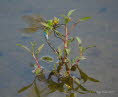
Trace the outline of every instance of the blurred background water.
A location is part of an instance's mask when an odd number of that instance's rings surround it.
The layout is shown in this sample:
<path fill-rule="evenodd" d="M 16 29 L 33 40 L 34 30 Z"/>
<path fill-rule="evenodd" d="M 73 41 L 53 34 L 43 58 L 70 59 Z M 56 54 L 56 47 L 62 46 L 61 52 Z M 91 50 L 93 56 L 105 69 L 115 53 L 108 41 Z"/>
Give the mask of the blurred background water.
<path fill-rule="evenodd" d="M 21 94 L 18 94 L 17 91 L 24 86 L 30 83 L 31 83 L 34 78 L 34 76 L 31 71 L 32 69 L 29 65 L 32 59 L 30 55 L 22 49 L 16 46 L 16 43 L 19 43 L 24 44 L 29 46 L 29 42 L 35 40 L 39 42 L 39 45 L 45 42 L 41 33 L 37 33 L 27 36 L 21 33 L 19 29 L 23 28 L 27 26 L 25 22 L 23 21 L 21 17 L 25 15 L 40 14 L 45 17 L 49 19 L 49 18 L 53 18 L 53 16 L 58 16 L 63 13 L 67 13 L 70 9 L 77 9 L 77 10 L 73 16 L 73 17 L 77 17 L 92 16 L 92 19 L 86 22 L 79 24 L 75 30 L 74 31 L 73 35 L 78 36 L 83 40 L 83 44 L 86 45 L 94 44 L 98 47 L 88 50 L 86 54 L 87 58 L 87 60 L 82 62 L 80 66 L 85 71 L 90 75 L 100 80 L 102 82 L 95 84 L 97 83 L 88 83 L 86 86 L 97 91 L 113 91 L 113 93 L 93 94 L 78 95 L 78 96 L 85 97 L 117 97 L 118 95 L 118 83 L 117 85 L 118 79 L 117 75 L 118 71 L 118 61 L 117 63 L 118 57 L 118 5 L 117 7 L 118 1 L 116 0 L 0 0 L 0 97 L 35 97 L 33 93 L 29 91 L 27 91 Z M 40 56 L 45 55 L 49 55 L 53 54 L 52 52 L 47 45 L 46 45 L 43 51 L 40 55 Z M 48 96 L 51 97 L 57 97 L 61 96 L 65 96 L 57 92 L 50 95 Z M 49 69 L 51 64 L 47 64 L 43 62 L 41 62 L 45 68 Z M 77 51 L 76 44 L 73 48 L 73 54 L 75 55 L 77 54 L 76 49 Z M 59 44 L 59 40 L 58 42 L 55 44 Z M 53 41 L 52 38 L 51 41 Z"/>

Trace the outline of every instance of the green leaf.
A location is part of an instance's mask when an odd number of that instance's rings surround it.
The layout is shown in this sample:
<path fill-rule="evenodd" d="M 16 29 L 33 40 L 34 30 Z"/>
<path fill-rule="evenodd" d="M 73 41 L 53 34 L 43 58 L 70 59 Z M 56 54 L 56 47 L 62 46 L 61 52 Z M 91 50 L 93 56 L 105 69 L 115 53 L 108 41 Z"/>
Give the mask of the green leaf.
<path fill-rule="evenodd" d="M 81 85 L 80 84 L 79 78 L 78 80 L 75 76 L 72 76 L 73 79 L 77 85 Z"/>
<path fill-rule="evenodd" d="M 74 10 L 70 10 L 67 15 L 69 18 L 70 16 L 76 9 L 72 9 Z"/>
<path fill-rule="evenodd" d="M 82 17 L 84 18 L 80 18 L 79 21 L 85 21 L 89 19 L 91 19 L 91 17 Z"/>
<path fill-rule="evenodd" d="M 95 93 L 95 91 L 89 90 L 81 85 L 80 86 L 79 85 L 80 89 L 89 93 Z"/>
<path fill-rule="evenodd" d="M 55 71 L 57 68 L 56 64 L 55 63 L 53 67 Z"/>
<path fill-rule="evenodd" d="M 51 28 L 53 27 L 48 24 L 44 22 L 41 22 L 42 25 L 48 28 L 53 29 Z"/>
<path fill-rule="evenodd" d="M 18 91 L 18 93 L 22 93 L 23 92 L 32 86 L 32 84 L 29 84 L 29 85 L 22 88 Z"/>
<path fill-rule="evenodd" d="M 75 39 L 72 37 L 68 40 L 68 46 L 72 45 L 71 44 Z"/>
<path fill-rule="evenodd" d="M 84 53 L 86 49 L 87 48 L 82 47 L 84 46 L 79 46 L 79 49 L 81 53 Z"/>
<path fill-rule="evenodd" d="M 70 49 L 65 49 L 68 56 L 70 53 Z"/>
<path fill-rule="evenodd" d="M 68 96 L 71 97 L 76 97 L 76 94 L 74 93 L 72 93 Z"/>
<path fill-rule="evenodd" d="M 88 77 L 88 81 L 89 80 L 93 82 L 100 82 L 100 81 L 94 78 L 90 77 Z"/>
<path fill-rule="evenodd" d="M 36 55 L 38 55 L 44 46 L 44 44 L 41 45 L 41 47 L 40 45 L 36 51 Z"/>
<path fill-rule="evenodd" d="M 51 26 L 53 25 L 53 20 L 48 20 L 47 23 L 50 27 Z"/>
<path fill-rule="evenodd" d="M 53 62 L 54 60 L 52 57 L 48 56 L 44 56 L 40 59 L 46 62 Z"/>
<path fill-rule="evenodd" d="M 86 59 L 85 56 L 81 56 L 77 59 L 81 60 L 85 60 Z"/>
<path fill-rule="evenodd" d="M 62 55 L 62 51 L 60 47 L 58 47 L 59 57 L 63 56 Z"/>
<path fill-rule="evenodd" d="M 39 88 L 37 86 L 36 81 L 34 84 L 34 89 L 37 96 L 37 97 L 41 97 L 40 94 L 41 94 Z"/>
<path fill-rule="evenodd" d="M 91 45 L 85 48 L 87 49 L 91 48 L 96 47 L 95 45 Z"/>
<path fill-rule="evenodd" d="M 84 91 L 88 91 L 88 89 L 87 89 L 81 85 L 79 85 L 80 89 Z"/>
<path fill-rule="evenodd" d="M 78 37 L 76 37 L 77 40 L 79 45 L 82 43 L 81 39 Z"/>
<path fill-rule="evenodd" d="M 39 68 L 37 68 L 35 72 L 36 76 L 37 75 L 40 73 L 41 69 Z"/>
<path fill-rule="evenodd" d="M 15 44 L 18 46 L 23 48 L 29 52 L 31 53 L 31 50 L 27 47 L 23 45 L 19 44 Z"/>
<path fill-rule="evenodd" d="M 81 79 L 83 79 L 84 83 L 88 80 L 88 75 L 85 73 L 77 66 L 78 69 L 80 73 Z"/>
<path fill-rule="evenodd" d="M 56 30 L 55 29 L 56 34 L 60 37 L 62 38 L 63 36 L 61 33 Z"/>
<path fill-rule="evenodd" d="M 37 44 L 36 42 L 30 42 L 30 43 L 32 46 L 32 51 L 34 51 L 35 47 Z"/>
<path fill-rule="evenodd" d="M 72 64 L 75 63 L 78 58 L 78 56 L 73 59 L 71 61 Z"/>
<path fill-rule="evenodd" d="M 77 92 L 81 94 L 86 94 L 84 92 L 78 91 Z"/>

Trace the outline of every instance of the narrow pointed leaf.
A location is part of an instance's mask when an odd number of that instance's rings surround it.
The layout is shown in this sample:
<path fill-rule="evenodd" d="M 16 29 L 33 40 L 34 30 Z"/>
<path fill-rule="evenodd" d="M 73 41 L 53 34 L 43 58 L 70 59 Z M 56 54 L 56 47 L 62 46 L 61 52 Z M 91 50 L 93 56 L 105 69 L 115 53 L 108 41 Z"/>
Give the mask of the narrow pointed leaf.
<path fill-rule="evenodd" d="M 80 73 L 81 79 L 83 79 L 84 83 L 88 80 L 88 75 L 82 71 L 79 67 L 77 67 Z"/>
<path fill-rule="evenodd" d="M 72 9 L 74 10 L 70 10 L 67 15 L 69 18 L 70 16 L 76 9 Z"/>
<path fill-rule="evenodd" d="M 88 91 L 88 89 L 87 89 L 81 85 L 79 85 L 80 89 L 84 91 Z"/>
<path fill-rule="evenodd" d="M 95 82 L 100 82 L 100 81 L 94 78 L 90 77 L 88 77 L 88 80 Z"/>
<path fill-rule="evenodd" d="M 77 59 L 81 60 L 85 60 L 86 59 L 85 56 L 81 56 Z"/>
<path fill-rule="evenodd" d="M 15 44 L 18 46 L 23 48 L 29 52 L 31 53 L 31 50 L 27 47 L 23 45 L 19 44 Z"/>
<path fill-rule="evenodd" d="M 36 51 L 36 55 L 38 55 L 44 46 L 44 44 L 41 45 L 41 47 L 40 45 Z"/>
<path fill-rule="evenodd" d="M 80 91 L 76 91 L 81 94 L 87 94 L 85 93 Z"/>
<path fill-rule="evenodd" d="M 51 29 L 52 27 L 46 23 L 45 22 L 41 22 L 42 25 Z"/>
<path fill-rule="evenodd" d="M 39 88 L 37 86 L 36 81 L 34 84 L 34 89 L 37 96 L 37 97 L 41 97 L 40 94 L 41 94 Z"/>
<path fill-rule="evenodd" d="M 80 18 L 79 21 L 85 21 L 91 19 L 91 17 L 82 17 L 84 18 Z"/>
<path fill-rule="evenodd" d="M 76 84 L 79 85 L 80 85 L 80 83 L 79 79 L 78 79 L 74 76 L 72 77 Z"/>
<path fill-rule="evenodd" d="M 97 46 L 94 45 L 92 45 L 85 48 L 87 49 L 92 48 Z"/>
<path fill-rule="evenodd" d="M 19 93 L 23 92 L 32 86 L 32 84 L 29 84 L 29 85 L 22 88 L 17 92 Z"/>

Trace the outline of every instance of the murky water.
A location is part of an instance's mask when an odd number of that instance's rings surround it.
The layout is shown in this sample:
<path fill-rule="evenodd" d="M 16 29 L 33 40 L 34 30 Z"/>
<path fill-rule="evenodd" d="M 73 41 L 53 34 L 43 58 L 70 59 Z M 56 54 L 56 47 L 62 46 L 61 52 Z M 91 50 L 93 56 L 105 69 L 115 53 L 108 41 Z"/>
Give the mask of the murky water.
<path fill-rule="evenodd" d="M 82 62 L 80 66 L 85 71 L 90 75 L 100 80 L 102 82 L 95 84 L 97 83 L 90 83 L 86 84 L 87 87 L 91 89 L 95 89 L 97 91 L 102 92 L 107 91 L 107 93 L 95 94 L 78 94 L 78 97 L 80 96 L 85 97 L 116 97 L 118 94 L 118 83 L 117 85 L 118 79 L 117 75 L 118 71 L 118 61 L 117 63 L 118 55 L 118 9 L 117 5 L 118 1 L 116 0 L 87 0 L 89 1 L 83 0 L 1 0 L 0 3 L 0 97 L 40 97 L 35 94 L 33 88 L 31 88 L 25 92 L 18 94 L 17 91 L 24 86 L 29 84 L 33 81 L 34 77 L 34 76 L 31 71 L 32 69 L 29 65 L 32 61 L 33 63 L 31 56 L 20 48 L 15 45 L 16 43 L 20 43 L 24 44 L 29 45 L 29 42 L 33 40 L 37 40 L 39 43 L 39 45 L 45 42 L 41 33 L 37 33 L 29 36 L 24 35 L 18 30 L 26 26 L 25 22 L 20 18 L 24 15 L 27 15 L 39 13 L 47 18 L 50 18 L 55 15 L 56 16 L 61 15 L 59 14 L 65 13 L 71 9 L 76 9 L 78 10 L 74 13 L 78 15 L 73 17 L 76 17 L 90 16 L 94 17 L 90 20 L 84 23 L 79 24 L 77 28 L 74 32 L 73 35 L 80 36 L 83 41 L 83 44 L 86 45 L 93 44 L 97 45 L 97 49 L 94 48 L 88 51 L 87 51 L 86 55 L 88 59 L 86 61 Z M 49 48 L 47 52 L 48 45 L 47 47 L 47 44 L 45 48 L 43 51 L 40 55 L 40 56 L 45 55 L 50 55 L 53 53 L 52 52 Z M 49 95 L 47 96 L 50 97 L 57 97 L 61 96 L 64 97 L 64 95 L 58 92 L 56 92 Z M 51 64 L 47 64 L 43 62 L 41 62 L 45 68 L 49 68 Z M 74 48 L 73 54 L 76 55 L 76 44 Z M 110 91 L 114 91 L 111 94 Z M 47 89 L 44 91 L 48 91 Z M 59 42 L 56 43 L 59 44 Z"/>

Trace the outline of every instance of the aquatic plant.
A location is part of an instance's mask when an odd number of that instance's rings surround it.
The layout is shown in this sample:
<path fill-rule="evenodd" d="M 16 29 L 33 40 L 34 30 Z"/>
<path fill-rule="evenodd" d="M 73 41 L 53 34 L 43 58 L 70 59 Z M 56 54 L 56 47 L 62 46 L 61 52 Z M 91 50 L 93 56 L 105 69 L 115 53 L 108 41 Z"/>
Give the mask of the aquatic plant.
<path fill-rule="evenodd" d="M 57 57 L 58 61 L 54 64 L 52 64 L 53 69 L 49 72 L 48 77 L 49 78 L 43 77 L 42 81 L 43 80 L 45 79 L 45 82 L 48 83 L 49 87 L 47 87 L 53 90 L 49 93 L 51 93 L 57 90 L 61 92 L 66 92 L 67 97 L 75 97 L 74 91 L 78 92 L 82 94 L 89 93 L 95 93 L 95 91 L 89 90 L 84 87 L 83 84 L 89 80 L 90 81 L 94 82 L 98 82 L 100 81 L 96 79 L 91 77 L 84 72 L 80 67 L 79 64 L 81 61 L 86 59 L 86 56 L 85 58 L 84 53 L 90 48 L 95 47 L 97 46 L 92 45 L 85 47 L 82 45 L 82 41 L 79 36 L 74 37 L 70 37 L 70 33 L 71 34 L 73 30 L 77 25 L 78 24 L 91 18 L 92 17 L 87 17 L 79 18 L 78 20 L 74 21 L 74 20 L 71 16 L 75 10 L 74 8 L 74 10 L 70 10 L 67 14 L 68 15 L 61 15 L 62 19 L 55 17 L 52 19 L 47 20 L 42 17 L 38 15 L 28 16 L 24 16 L 23 18 L 30 24 L 28 28 L 24 28 L 23 31 L 23 32 L 30 33 L 38 32 L 40 30 L 41 32 L 44 36 L 47 43 Z M 53 62 L 54 60 L 52 57 L 48 56 L 44 56 L 39 59 L 38 55 L 43 48 L 44 46 L 44 44 L 43 44 L 36 49 L 35 50 L 36 42 L 31 42 L 32 48 L 30 49 L 25 46 L 26 45 L 16 44 L 21 47 L 22 47 L 28 51 L 29 52 L 30 52 L 35 61 L 33 73 L 35 73 L 37 79 L 38 78 L 41 82 L 41 78 L 40 78 L 42 74 L 45 76 L 45 72 L 42 71 L 45 70 L 46 72 L 46 68 L 43 68 L 40 63 L 39 61 Z M 74 58 L 71 58 L 70 55 L 72 56 L 71 51 L 71 46 L 74 41 L 77 41 L 78 43 L 78 52 L 77 50 L 78 56 L 74 56 Z M 61 40 L 63 44 L 62 46 L 57 46 L 57 48 L 56 49 L 50 40 L 50 35 L 52 34 L 54 38 L 55 37 Z M 22 89 L 18 91 L 21 92 L 25 90 L 31 86 L 32 85 L 28 85 L 28 87 L 22 88 Z M 64 29 L 63 33 L 62 31 L 61 33 L 59 29 Z M 73 75 L 74 72 L 76 72 L 76 75 Z"/>

